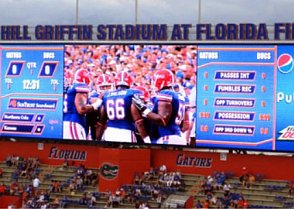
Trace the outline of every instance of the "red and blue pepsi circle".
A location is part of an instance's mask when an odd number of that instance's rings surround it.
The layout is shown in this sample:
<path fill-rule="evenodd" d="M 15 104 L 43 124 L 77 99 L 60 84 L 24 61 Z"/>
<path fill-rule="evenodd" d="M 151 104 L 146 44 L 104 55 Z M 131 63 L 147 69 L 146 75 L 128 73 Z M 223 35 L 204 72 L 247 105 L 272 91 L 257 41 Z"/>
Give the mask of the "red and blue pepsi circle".
<path fill-rule="evenodd" d="M 293 69 L 293 65 L 294 65 L 292 56 L 288 54 L 284 53 L 285 54 L 281 54 L 278 59 L 277 64 L 278 70 L 282 73 L 287 74 L 285 73 L 290 73 Z"/>

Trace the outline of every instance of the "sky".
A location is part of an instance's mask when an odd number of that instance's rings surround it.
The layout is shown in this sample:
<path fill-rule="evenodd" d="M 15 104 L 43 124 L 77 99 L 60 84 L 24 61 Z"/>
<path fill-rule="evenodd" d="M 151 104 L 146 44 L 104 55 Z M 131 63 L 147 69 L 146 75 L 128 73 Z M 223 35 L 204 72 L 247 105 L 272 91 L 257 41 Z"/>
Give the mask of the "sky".
<path fill-rule="evenodd" d="M 26 25 L 33 26 L 47 24 L 53 25 L 58 24 L 62 25 L 79 23 L 80 24 L 90 24 L 94 25 L 103 24 L 165 24 L 169 25 L 178 24 L 186 24 L 209 23 L 213 24 L 222 23 L 265 23 L 268 25 L 272 25 L 277 22 L 290 22 L 294 20 L 294 7 L 293 0 L 257 0 L 253 1 L 243 0 L 156 0 L 137 0 L 138 4 L 137 19 L 135 13 L 135 0 L 0 0 L 0 25 Z M 77 7 L 78 2 L 78 13 L 76 13 Z"/>

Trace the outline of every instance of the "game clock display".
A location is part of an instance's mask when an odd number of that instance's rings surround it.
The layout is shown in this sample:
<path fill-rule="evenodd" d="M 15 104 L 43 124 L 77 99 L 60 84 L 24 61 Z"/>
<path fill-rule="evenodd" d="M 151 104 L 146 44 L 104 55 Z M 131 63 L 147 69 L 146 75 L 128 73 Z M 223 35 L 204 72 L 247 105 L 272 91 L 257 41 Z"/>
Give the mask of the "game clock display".
<path fill-rule="evenodd" d="M 3 46 L 0 48 L 1 54 L 1 113 L 0 132 L 2 136 L 40 138 L 49 138 L 62 140 L 62 122 L 63 118 L 62 114 L 63 106 L 63 46 L 35 46 L 23 45 L 21 46 Z"/>

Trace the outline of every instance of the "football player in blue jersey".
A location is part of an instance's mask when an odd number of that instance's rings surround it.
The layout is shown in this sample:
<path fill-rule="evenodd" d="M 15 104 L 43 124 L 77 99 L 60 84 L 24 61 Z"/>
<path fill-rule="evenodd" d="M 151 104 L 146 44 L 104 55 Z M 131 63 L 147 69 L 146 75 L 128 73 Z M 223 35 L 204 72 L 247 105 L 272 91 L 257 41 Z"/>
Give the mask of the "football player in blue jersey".
<path fill-rule="evenodd" d="M 147 89 L 144 87 L 140 85 L 136 85 L 131 88 L 136 90 L 140 91 L 141 94 L 139 96 L 140 98 L 146 106 L 150 109 L 152 109 L 153 106 L 150 100 L 150 95 Z M 142 118 L 144 119 L 143 123 L 146 130 L 151 139 L 151 143 L 152 142 L 153 130 L 149 121 L 147 118 Z M 137 140 L 138 143 L 142 143 L 143 142 L 141 137 L 137 130 L 136 129 L 135 133 Z"/>
<path fill-rule="evenodd" d="M 97 123 L 97 138 L 103 141 L 112 142 L 117 142 L 136 143 L 137 141 L 135 135 L 135 128 L 137 129 L 145 143 L 150 143 L 150 138 L 147 133 L 144 124 L 141 114 L 134 104 L 132 104 L 132 98 L 134 94 L 140 94 L 140 91 L 134 89 L 130 89 L 132 82 L 132 78 L 126 71 L 122 71 L 116 74 L 115 80 L 115 84 L 116 90 L 105 93 L 103 97 L 103 102 L 101 107 L 99 110 L 99 119 Z"/>
<path fill-rule="evenodd" d="M 65 93 L 64 106 L 63 131 L 63 139 L 83 140 L 87 139 L 85 128 L 86 128 L 86 114 L 93 111 L 97 110 L 102 103 L 102 99 L 98 99 L 92 104 L 88 104 L 89 85 L 91 81 L 89 72 L 85 69 L 80 69 L 76 71 L 73 84 L 68 88 L 66 94 Z"/>
<path fill-rule="evenodd" d="M 133 101 L 137 108 L 142 111 L 142 116 L 147 118 L 157 125 L 157 129 L 159 136 L 156 142 L 158 144 L 186 145 L 187 145 L 187 140 L 181 136 L 181 132 L 188 130 L 189 126 L 189 122 L 185 117 L 185 98 L 177 93 L 173 91 L 174 79 L 173 73 L 169 70 L 165 69 L 162 69 L 155 72 L 154 79 L 154 85 L 157 91 L 157 93 L 153 99 L 154 105 L 152 110 L 148 109 L 147 107 L 140 99 L 136 94 L 133 98 Z"/>
<path fill-rule="evenodd" d="M 88 103 L 91 104 L 95 103 L 97 100 L 98 99 L 103 97 L 104 93 L 113 89 L 113 80 L 111 76 L 106 74 L 102 74 L 97 77 L 96 83 L 93 90 L 89 93 Z M 94 111 L 86 114 L 86 133 L 91 140 L 96 140 L 96 123 L 98 119 L 98 111 Z"/>
<path fill-rule="evenodd" d="M 185 102 L 184 116 L 186 125 L 184 131 L 182 131 L 182 137 L 185 137 L 187 141 L 187 144 L 191 143 L 190 142 L 190 126 L 191 122 L 190 117 L 190 104 L 189 97 L 184 94 L 186 92 L 181 92 L 179 87 L 180 85 L 181 84 L 176 84 L 173 86 L 173 90 L 180 96 L 178 97 L 184 98 Z M 185 87 L 184 87 L 185 89 L 187 88 Z M 189 122 L 189 126 L 188 124 Z"/>

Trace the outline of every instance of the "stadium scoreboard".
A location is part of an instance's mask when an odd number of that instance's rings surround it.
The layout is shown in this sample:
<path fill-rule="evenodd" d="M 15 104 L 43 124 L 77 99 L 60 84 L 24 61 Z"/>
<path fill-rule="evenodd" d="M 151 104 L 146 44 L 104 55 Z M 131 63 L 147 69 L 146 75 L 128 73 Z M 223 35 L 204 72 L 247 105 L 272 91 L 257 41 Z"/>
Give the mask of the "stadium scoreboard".
<path fill-rule="evenodd" d="M 30 46 L 26 45 L 20 46 L 15 46 L 3 46 L 0 48 L 1 56 L 1 113 L 0 132 L 2 136 L 11 136 L 62 139 L 63 103 L 63 46 Z"/>
<path fill-rule="evenodd" d="M 196 123 L 196 147 L 211 148 L 238 149 L 276 151 L 294 151 L 294 88 L 293 82 L 294 78 L 294 46 L 288 45 L 241 44 L 237 45 L 230 44 L 216 45 L 201 44 L 196 46 L 197 50 L 197 66 L 196 103 L 197 107 L 194 116 Z M 1 69 L 0 78 L 0 136 L 11 137 L 63 140 L 63 109 L 65 94 L 64 90 L 67 84 L 67 76 L 64 72 L 66 63 L 65 56 L 66 45 L 32 45 L 21 44 L 17 45 L 0 45 L 0 65 Z"/>

